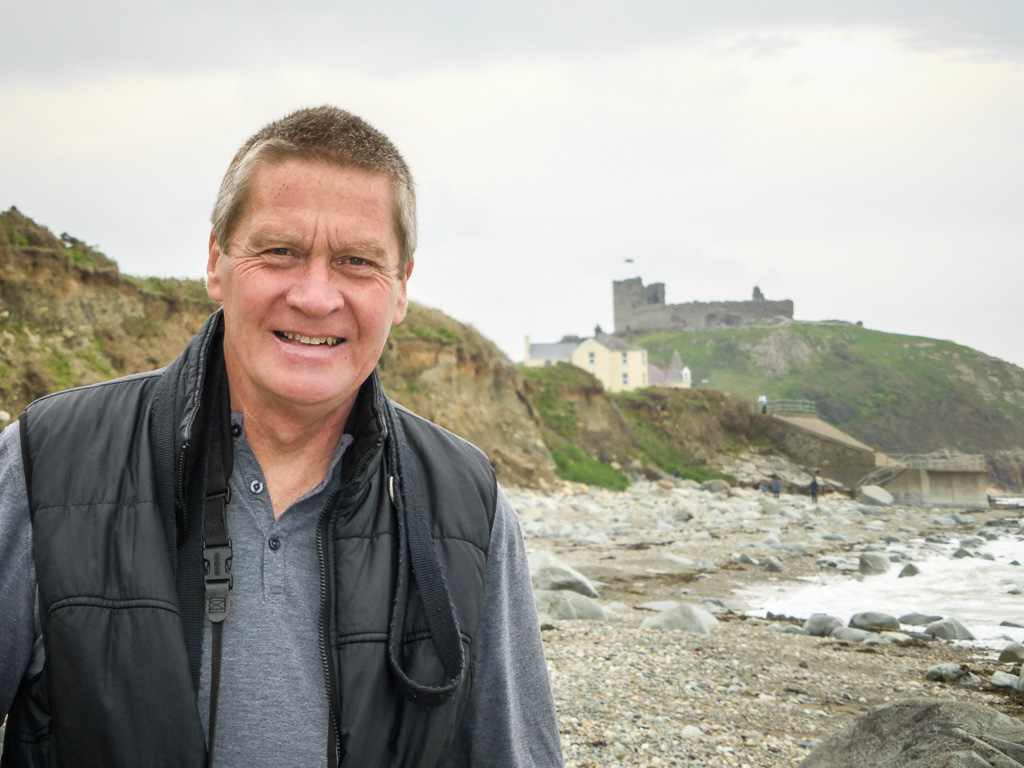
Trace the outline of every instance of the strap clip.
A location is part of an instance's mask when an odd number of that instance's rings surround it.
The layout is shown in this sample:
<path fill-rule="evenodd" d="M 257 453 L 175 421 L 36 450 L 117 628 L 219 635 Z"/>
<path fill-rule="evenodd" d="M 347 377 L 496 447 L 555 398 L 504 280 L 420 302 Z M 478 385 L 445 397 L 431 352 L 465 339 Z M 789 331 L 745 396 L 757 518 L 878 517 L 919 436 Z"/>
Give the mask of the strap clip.
<path fill-rule="evenodd" d="M 205 570 L 204 577 L 206 604 L 206 613 L 211 621 L 217 623 L 222 622 L 227 618 L 229 611 L 229 594 L 234 582 L 230 572 L 233 553 L 230 539 L 226 546 L 203 547 L 203 557 Z"/>

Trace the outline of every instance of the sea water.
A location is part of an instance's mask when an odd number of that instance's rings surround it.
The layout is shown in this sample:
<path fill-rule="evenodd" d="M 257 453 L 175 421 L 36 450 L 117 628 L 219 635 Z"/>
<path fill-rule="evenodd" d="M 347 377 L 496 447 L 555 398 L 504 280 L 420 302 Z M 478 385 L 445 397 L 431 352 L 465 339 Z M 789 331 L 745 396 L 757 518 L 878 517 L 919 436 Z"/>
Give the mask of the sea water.
<path fill-rule="evenodd" d="M 744 603 L 747 615 L 765 616 L 768 612 L 805 619 L 815 613 L 826 613 L 847 622 L 854 614 L 867 611 L 879 611 L 896 617 L 916 613 L 957 619 L 975 636 L 976 641 L 969 644 L 1000 649 L 1012 640 L 1024 643 L 1024 628 L 1001 626 L 1002 621 L 1024 624 L 1024 594 L 1010 594 L 1010 589 L 1024 586 L 1024 566 L 1015 563 L 1024 561 L 1024 542 L 1008 536 L 971 549 L 975 557 L 953 558 L 951 554 L 959 548 L 959 544 L 935 545 L 917 541 L 906 547 L 892 546 L 886 552 L 906 551 L 920 570 L 918 576 L 899 578 L 904 562 L 894 562 L 888 573 L 860 578 L 853 574 L 825 573 L 799 583 L 765 584 L 736 590 L 737 598 Z M 992 561 L 978 556 L 986 553 L 993 556 Z M 925 627 L 906 627 L 920 632 Z"/>

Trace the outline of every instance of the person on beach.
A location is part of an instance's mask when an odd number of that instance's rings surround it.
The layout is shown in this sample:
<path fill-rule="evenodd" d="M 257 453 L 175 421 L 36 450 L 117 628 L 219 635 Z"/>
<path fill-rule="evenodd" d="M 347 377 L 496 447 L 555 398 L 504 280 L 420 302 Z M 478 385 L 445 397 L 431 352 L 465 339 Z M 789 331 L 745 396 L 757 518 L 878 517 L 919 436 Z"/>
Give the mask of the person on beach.
<path fill-rule="evenodd" d="M 812 503 L 817 503 L 819 487 L 817 474 L 815 474 L 810 484 L 810 490 L 812 501 Z"/>
<path fill-rule="evenodd" d="M 778 476 L 774 476 L 772 487 L 773 495 L 774 499 L 779 499 L 782 487 L 782 481 Z"/>
<path fill-rule="evenodd" d="M 415 197 L 409 167 L 388 138 L 355 115 L 328 106 L 301 110 L 262 128 L 241 147 L 227 170 L 213 211 L 207 268 L 208 293 L 223 304 L 167 369 L 47 396 L 33 404 L 0 437 L 0 707 L 7 716 L 2 766 L 463 766 L 561 766 L 562 756 L 525 550 L 517 519 L 483 452 L 404 409 L 385 396 L 375 369 L 392 325 L 403 320 L 416 243 Z"/>

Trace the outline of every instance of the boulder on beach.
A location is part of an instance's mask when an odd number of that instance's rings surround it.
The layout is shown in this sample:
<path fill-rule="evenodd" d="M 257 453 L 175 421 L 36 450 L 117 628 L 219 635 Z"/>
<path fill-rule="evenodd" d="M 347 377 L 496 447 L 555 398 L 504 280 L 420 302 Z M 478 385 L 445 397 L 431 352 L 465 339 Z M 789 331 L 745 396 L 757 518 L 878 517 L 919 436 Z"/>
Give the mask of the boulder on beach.
<path fill-rule="evenodd" d="M 1024 723 L 984 705 L 930 698 L 918 698 L 899 701 L 870 711 L 845 728 L 828 736 L 799 764 L 799 768 L 970 768 L 992 766 L 1007 768 L 1024 765 Z"/>
<path fill-rule="evenodd" d="M 640 625 L 640 629 L 675 629 L 702 634 L 709 634 L 714 627 L 718 625 L 718 620 L 711 614 L 698 606 L 687 604 L 683 604 L 672 609 L 647 618 Z"/>
<path fill-rule="evenodd" d="M 1024 663 L 1024 645 L 1014 642 L 1006 646 L 1001 652 L 998 660 L 1002 663 Z"/>
<path fill-rule="evenodd" d="M 864 552 L 860 555 L 858 568 L 861 574 L 868 575 L 879 575 L 887 572 L 890 566 L 890 560 L 885 554 L 876 552 Z"/>
<path fill-rule="evenodd" d="M 535 590 L 570 590 L 591 598 L 598 598 L 598 593 L 590 580 L 549 553 L 545 552 L 534 552 L 529 555 L 529 561 L 532 584 Z"/>
<path fill-rule="evenodd" d="M 894 497 L 890 493 L 880 486 L 874 485 L 867 485 L 860 488 L 855 501 L 865 505 L 887 507 L 893 505 Z"/>
<path fill-rule="evenodd" d="M 596 600 L 571 590 L 535 590 L 534 594 L 538 612 L 541 621 L 559 620 L 573 620 L 577 619 L 603 621 L 607 619 L 605 610 Z"/>
<path fill-rule="evenodd" d="M 805 621 L 804 628 L 808 635 L 819 637 L 828 637 L 835 629 L 843 626 L 843 621 L 836 617 L 825 614 L 820 613 L 813 614 Z"/>
<path fill-rule="evenodd" d="M 937 639 L 948 640 L 971 640 L 975 639 L 972 633 L 963 625 L 955 619 L 949 618 L 929 624 L 924 631 L 927 634 Z"/>
<path fill-rule="evenodd" d="M 879 612 L 869 611 L 855 614 L 850 620 L 849 625 L 851 627 L 869 631 L 878 632 L 885 630 L 899 631 L 901 628 L 899 621 L 893 616 Z"/>
<path fill-rule="evenodd" d="M 730 487 L 729 482 L 719 479 L 711 479 L 700 484 L 700 489 L 712 493 L 727 493 Z"/>

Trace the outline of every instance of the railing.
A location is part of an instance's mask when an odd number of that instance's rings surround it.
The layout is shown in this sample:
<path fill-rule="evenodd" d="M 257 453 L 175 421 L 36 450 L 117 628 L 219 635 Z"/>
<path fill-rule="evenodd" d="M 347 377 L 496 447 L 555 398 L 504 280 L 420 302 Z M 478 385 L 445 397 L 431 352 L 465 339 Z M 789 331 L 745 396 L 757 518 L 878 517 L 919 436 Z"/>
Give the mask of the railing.
<path fill-rule="evenodd" d="M 786 399 L 777 399 L 768 401 L 767 412 L 774 414 L 801 414 L 817 416 L 818 413 L 816 403 L 810 400 Z"/>
<path fill-rule="evenodd" d="M 986 472 L 987 467 L 984 455 L 980 454 L 917 454 L 893 457 L 907 468 L 940 471 Z"/>

